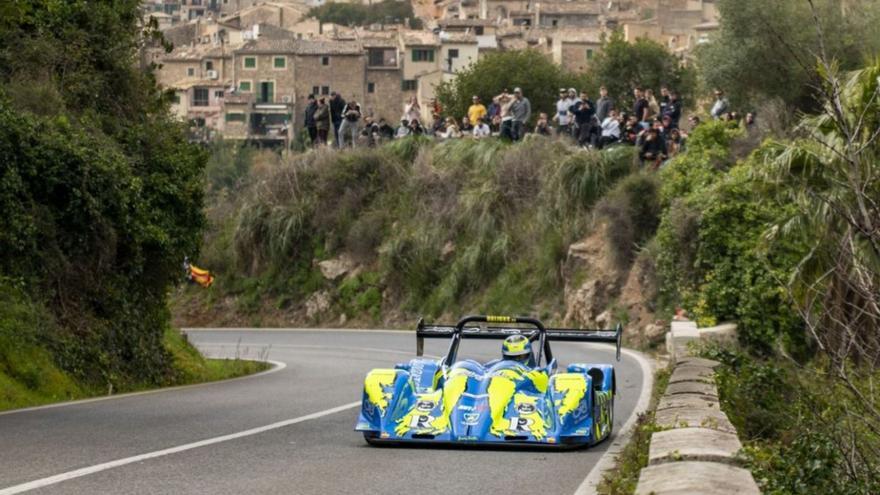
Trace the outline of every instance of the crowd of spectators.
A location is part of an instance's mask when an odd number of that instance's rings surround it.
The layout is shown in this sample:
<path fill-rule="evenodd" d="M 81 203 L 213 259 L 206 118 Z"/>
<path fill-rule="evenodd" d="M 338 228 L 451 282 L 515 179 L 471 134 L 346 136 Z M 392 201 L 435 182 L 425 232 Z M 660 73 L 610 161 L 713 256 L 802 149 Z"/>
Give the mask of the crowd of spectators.
<path fill-rule="evenodd" d="M 531 127 L 532 104 L 518 87 L 511 92 L 506 88 L 486 105 L 479 96 L 473 96 L 465 116 L 445 115 L 436 100 L 430 103 L 431 126 L 422 124 L 423 110 L 415 96 L 406 103 L 399 122 L 394 125 L 381 118 L 377 120 L 364 115 L 359 104 L 353 100 L 345 101 L 338 93 L 331 93 L 329 98 L 309 96 L 305 117 L 305 125 L 312 145 L 326 145 L 332 130 L 335 145 L 340 148 L 359 145 L 374 146 L 381 142 L 416 135 L 431 136 L 439 140 L 500 138 L 512 141 L 523 140 L 527 135 L 558 136 L 570 140 L 583 148 L 600 149 L 616 145 L 637 147 L 639 156 L 644 166 L 656 168 L 686 148 L 687 133 L 680 127 L 683 111 L 682 99 L 673 88 L 661 87 L 658 98 L 651 88 L 634 87 L 632 108 L 620 108 L 603 85 L 595 102 L 586 91 L 560 88 L 553 115 L 540 111 Z M 749 112 L 744 119 L 730 109 L 730 105 L 722 90 L 716 90 L 710 113 L 712 119 L 742 121 L 747 128 L 755 124 L 755 115 Z M 688 118 L 690 130 L 700 124 L 700 119 L 695 115 Z"/>

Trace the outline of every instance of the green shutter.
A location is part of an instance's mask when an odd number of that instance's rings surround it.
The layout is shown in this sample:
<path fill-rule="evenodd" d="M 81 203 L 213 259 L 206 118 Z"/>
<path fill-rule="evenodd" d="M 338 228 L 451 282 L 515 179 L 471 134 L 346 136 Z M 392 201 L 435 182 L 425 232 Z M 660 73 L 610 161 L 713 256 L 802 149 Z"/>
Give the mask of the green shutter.
<path fill-rule="evenodd" d="M 240 91 L 245 92 L 250 92 L 251 90 L 251 85 L 250 81 L 241 81 L 239 87 Z"/>
<path fill-rule="evenodd" d="M 286 66 L 286 58 L 284 57 L 275 57 L 274 60 L 274 67 L 277 68 L 285 68 Z"/>
<path fill-rule="evenodd" d="M 427 50 L 427 59 L 429 62 L 433 62 L 434 60 L 434 50 Z"/>
<path fill-rule="evenodd" d="M 244 60 L 244 67 L 247 68 L 256 68 L 256 58 L 254 57 L 245 57 Z"/>

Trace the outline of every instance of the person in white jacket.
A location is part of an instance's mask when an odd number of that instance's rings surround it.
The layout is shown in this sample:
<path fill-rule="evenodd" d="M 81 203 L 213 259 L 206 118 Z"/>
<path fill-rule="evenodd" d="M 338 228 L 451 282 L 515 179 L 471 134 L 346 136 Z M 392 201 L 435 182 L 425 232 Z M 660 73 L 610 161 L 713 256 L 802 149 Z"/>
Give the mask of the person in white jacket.
<path fill-rule="evenodd" d="M 569 97 L 568 91 L 563 88 L 561 88 L 559 92 L 559 98 L 556 103 L 556 112 L 553 117 L 553 119 L 557 124 L 557 135 L 570 135 L 571 130 L 570 127 L 573 116 L 569 110 L 574 103 L 574 100 Z"/>
<path fill-rule="evenodd" d="M 600 149 L 609 144 L 619 141 L 620 137 L 620 123 L 618 119 L 618 112 L 615 110 L 611 110 L 608 115 L 601 124 L 601 135 L 599 143 L 599 147 Z"/>
<path fill-rule="evenodd" d="M 488 124 L 488 118 L 483 118 L 474 127 L 472 133 L 474 138 L 479 139 L 485 138 L 491 136 L 491 130 Z"/>

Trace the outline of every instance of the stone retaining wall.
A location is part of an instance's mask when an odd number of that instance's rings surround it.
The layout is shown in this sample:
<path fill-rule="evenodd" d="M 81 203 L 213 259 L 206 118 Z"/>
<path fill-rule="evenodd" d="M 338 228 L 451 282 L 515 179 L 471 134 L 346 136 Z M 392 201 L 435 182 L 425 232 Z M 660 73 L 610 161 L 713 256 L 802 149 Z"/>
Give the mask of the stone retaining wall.
<path fill-rule="evenodd" d="M 666 390 L 660 400 L 655 415 L 655 423 L 665 430 L 653 433 L 650 444 L 648 467 L 642 469 L 635 495 L 693 495 L 761 494 L 750 472 L 740 466 L 736 454 L 742 447 L 734 427 L 720 407 L 717 390 L 713 378 L 717 362 L 687 355 L 687 343 L 701 339 L 726 340 L 735 336 L 735 325 L 723 325 L 709 329 L 699 330 L 693 321 L 676 321 L 667 335 L 667 345 L 674 368 Z"/>

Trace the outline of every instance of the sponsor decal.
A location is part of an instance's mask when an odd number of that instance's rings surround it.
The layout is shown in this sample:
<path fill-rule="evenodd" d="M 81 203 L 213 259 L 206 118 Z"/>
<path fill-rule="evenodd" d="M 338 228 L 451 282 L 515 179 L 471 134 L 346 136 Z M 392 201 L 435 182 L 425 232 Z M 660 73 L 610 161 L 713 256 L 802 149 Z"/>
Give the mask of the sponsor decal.
<path fill-rule="evenodd" d="M 475 441 L 479 440 L 479 437 L 475 436 L 463 436 L 465 437 L 460 437 L 456 440 L 461 441 Z"/>
<path fill-rule="evenodd" d="M 534 413 L 536 409 L 534 405 L 529 403 L 521 403 L 516 406 L 517 412 L 521 414 L 529 414 Z"/>
<path fill-rule="evenodd" d="M 463 416 L 464 421 L 462 422 L 466 425 L 472 426 L 478 423 L 480 417 L 480 413 L 473 412 L 469 413 L 465 413 Z"/>
<path fill-rule="evenodd" d="M 424 412 L 429 412 L 434 409 L 436 405 L 433 401 L 426 400 L 424 401 L 420 401 L 417 403 L 416 410 Z"/>
<path fill-rule="evenodd" d="M 459 410 L 464 411 L 473 411 L 476 409 L 472 406 L 464 405 L 460 405 L 456 408 Z"/>
<path fill-rule="evenodd" d="M 531 432 L 532 428 L 531 427 L 535 422 L 532 418 L 516 417 L 511 417 L 509 421 L 509 426 L 508 430 L 515 432 Z"/>
<path fill-rule="evenodd" d="M 413 415 L 409 424 L 411 429 L 422 430 L 431 428 L 433 426 L 431 424 L 434 419 L 433 417 L 426 415 Z"/>
<path fill-rule="evenodd" d="M 389 438 L 390 436 L 390 434 L 386 432 L 382 432 L 380 435 L 380 438 Z"/>

